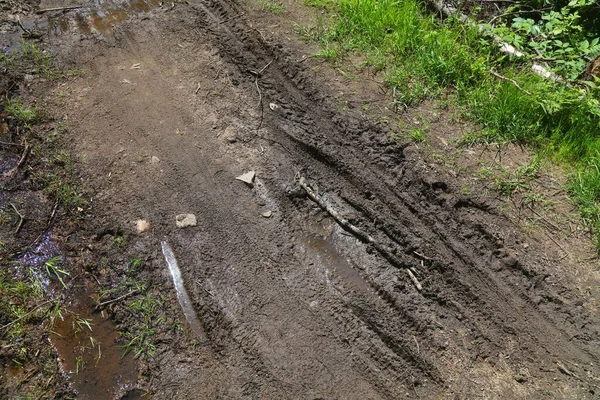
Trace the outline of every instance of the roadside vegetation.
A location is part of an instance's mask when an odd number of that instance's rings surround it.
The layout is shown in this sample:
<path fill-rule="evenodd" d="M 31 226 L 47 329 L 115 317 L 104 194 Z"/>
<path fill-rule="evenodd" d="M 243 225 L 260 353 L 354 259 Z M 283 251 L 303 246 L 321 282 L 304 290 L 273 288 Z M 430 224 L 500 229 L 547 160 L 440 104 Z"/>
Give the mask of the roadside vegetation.
<path fill-rule="evenodd" d="M 459 108 L 461 116 L 477 122 L 483 129 L 465 135 L 464 143 L 522 144 L 533 148 L 543 157 L 562 164 L 570 177 L 569 190 L 590 230 L 595 233 L 600 249 L 600 82 L 597 77 L 600 73 L 600 13 L 594 0 L 579 0 L 552 2 L 537 1 L 517 2 L 482 21 L 470 24 L 461 22 L 458 15 L 442 18 L 425 4 L 416 0 L 304 0 L 308 4 L 324 10 L 312 25 L 299 28 L 300 33 L 322 45 L 318 55 L 335 63 L 349 53 L 363 54 L 363 65 L 382 74 L 393 95 L 393 104 L 398 111 L 417 105 L 427 99 L 444 99 L 445 105 Z M 499 50 L 498 42 L 510 44 L 524 55 L 520 57 L 510 56 Z M 552 79 L 542 77 L 531 70 L 532 62 L 540 64 L 553 74 Z M 462 12 L 480 16 L 482 10 L 473 8 Z M 415 139 L 422 140 L 420 133 Z"/>

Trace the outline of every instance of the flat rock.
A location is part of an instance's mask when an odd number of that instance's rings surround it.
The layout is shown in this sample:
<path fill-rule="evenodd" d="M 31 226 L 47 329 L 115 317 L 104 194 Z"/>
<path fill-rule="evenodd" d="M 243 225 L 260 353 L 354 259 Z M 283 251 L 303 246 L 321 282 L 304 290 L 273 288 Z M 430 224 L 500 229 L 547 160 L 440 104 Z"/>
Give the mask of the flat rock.
<path fill-rule="evenodd" d="M 176 223 L 177 227 L 182 228 L 188 227 L 191 226 L 196 226 L 197 224 L 196 216 L 193 214 L 180 214 L 176 216 Z"/>
<path fill-rule="evenodd" d="M 264 218 L 270 218 L 272 215 L 273 214 L 271 210 L 270 210 L 263 212 L 262 215 Z"/>
<path fill-rule="evenodd" d="M 246 173 L 235 178 L 237 180 L 239 180 L 247 184 L 251 187 L 253 187 L 253 185 L 254 179 L 256 174 L 255 171 L 250 171 Z"/>

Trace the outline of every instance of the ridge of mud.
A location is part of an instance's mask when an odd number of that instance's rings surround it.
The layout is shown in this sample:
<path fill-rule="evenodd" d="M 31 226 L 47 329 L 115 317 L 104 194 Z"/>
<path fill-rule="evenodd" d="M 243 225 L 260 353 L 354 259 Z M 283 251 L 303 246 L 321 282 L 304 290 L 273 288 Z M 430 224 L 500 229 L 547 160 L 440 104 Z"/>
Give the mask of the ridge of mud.
<path fill-rule="evenodd" d="M 504 238 L 496 237 L 480 224 L 467 221 L 476 213 L 480 219 L 493 217 L 498 224 L 508 224 L 487 209 L 478 207 L 459 208 L 455 206 L 460 201 L 446 182 L 436 182 L 430 171 L 421 172 L 418 160 L 411 159 L 410 148 L 386 138 L 386 132 L 367 122 L 340 115 L 332 107 L 323 93 L 310 82 L 309 74 L 284 50 L 266 43 L 240 21 L 228 19 L 242 11 L 234 3 L 209 2 L 209 6 L 229 30 L 224 34 L 215 29 L 215 46 L 220 48 L 222 56 L 238 67 L 236 79 L 245 80 L 249 88 L 253 77 L 247 73 L 249 67 L 257 69 L 273 60 L 271 65 L 260 80 L 263 96 L 279 104 L 284 115 L 265 119 L 265 124 L 276 127 L 280 141 L 287 136 L 289 148 L 295 144 L 299 154 L 307 153 L 313 158 L 312 163 L 301 157 L 295 160 L 309 177 L 331 192 L 341 192 L 354 199 L 353 208 L 363 215 L 356 222 L 372 234 L 378 234 L 394 242 L 405 253 L 402 257 L 407 265 L 418 265 L 419 257 L 413 254 L 416 249 L 430 255 L 430 270 L 421 270 L 427 280 L 424 296 L 434 302 L 423 302 L 426 307 L 452 305 L 450 313 L 469 323 L 475 337 L 483 338 L 484 342 L 477 351 L 483 359 L 488 359 L 502 349 L 507 336 L 529 331 L 530 342 L 521 344 L 521 352 L 533 355 L 548 366 L 558 360 L 571 359 L 596 364 L 598 360 L 594 347 L 599 343 L 597 318 L 558 300 L 557 291 L 568 296 L 566 289 L 549 287 L 543 277 L 543 268 L 528 260 L 519 260 L 504 249 Z M 400 242 L 387 234 L 380 234 L 382 220 L 388 228 L 402 226 L 408 231 Z M 375 193 L 376 200 L 365 200 L 363 192 Z M 526 284 L 532 279 L 537 281 L 535 285 Z"/>

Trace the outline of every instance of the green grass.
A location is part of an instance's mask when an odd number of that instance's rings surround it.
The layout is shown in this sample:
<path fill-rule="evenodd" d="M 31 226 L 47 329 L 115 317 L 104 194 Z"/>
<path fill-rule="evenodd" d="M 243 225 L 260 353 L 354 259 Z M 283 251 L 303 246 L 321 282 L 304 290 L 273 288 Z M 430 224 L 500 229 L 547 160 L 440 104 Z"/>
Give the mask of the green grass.
<path fill-rule="evenodd" d="M 313 25 L 297 28 L 300 34 L 321 44 L 320 57 L 337 62 L 349 53 L 362 54 L 368 66 L 382 74 L 386 85 L 391 89 L 396 110 L 417 105 L 426 99 L 437 99 L 442 94 L 453 99 L 462 116 L 479 123 L 481 131 L 465 137 L 465 143 L 516 143 L 530 146 L 549 159 L 564 164 L 566 170 L 572 172 L 569 188 L 575 202 L 579 205 L 582 216 L 597 237 L 600 245 L 600 91 L 593 82 L 588 86 L 567 85 L 546 80 L 529 71 L 529 65 L 521 60 L 509 60 L 475 30 L 452 18 L 441 20 L 428 12 L 420 1 L 413 0 L 304 0 L 308 4 L 325 9 L 325 17 L 319 16 Z M 518 83 L 519 88 L 512 82 L 493 75 L 492 70 Z M 412 139 L 419 141 L 421 134 Z"/>
<path fill-rule="evenodd" d="M 263 10 L 267 10 L 275 14 L 281 14 L 285 13 L 286 9 L 284 5 L 275 0 L 258 0 L 259 5 Z"/>

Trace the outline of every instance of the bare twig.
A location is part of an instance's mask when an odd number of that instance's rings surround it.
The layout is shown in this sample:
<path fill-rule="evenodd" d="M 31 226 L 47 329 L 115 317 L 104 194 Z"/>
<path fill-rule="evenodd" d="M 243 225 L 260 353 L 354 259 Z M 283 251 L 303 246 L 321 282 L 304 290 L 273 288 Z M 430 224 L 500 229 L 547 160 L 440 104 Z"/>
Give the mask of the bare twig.
<path fill-rule="evenodd" d="M 20 220 L 17 227 L 15 231 L 15 234 L 19 233 L 20 230 L 23 224 L 25 219 L 24 217 L 18 210 L 15 206 L 14 204 L 10 203 L 10 204 L 20 218 Z"/>
<path fill-rule="evenodd" d="M 54 301 L 55 300 L 48 300 L 40 304 L 35 307 L 30 311 L 9 323 L 1 327 L 0 326 L 0 330 L 3 330 L 15 324 L 24 318 L 28 316 L 40 308 Z"/>
<path fill-rule="evenodd" d="M 273 62 L 273 60 L 270 61 L 270 62 L 266 64 L 263 68 L 261 68 L 258 72 L 259 75 L 263 73 Z"/>
<path fill-rule="evenodd" d="M 201 86 L 198 82 L 197 87 L 194 93 L 196 95 L 197 95 L 201 87 Z"/>
<path fill-rule="evenodd" d="M 139 291 L 136 289 L 114 299 L 105 301 L 98 304 L 95 308 L 97 309 L 100 307 L 119 301 L 124 299 L 132 295 L 137 293 Z"/>
<path fill-rule="evenodd" d="M 25 147 L 25 148 L 21 157 L 16 166 L 14 167 L 10 170 L 4 173 L 2 177 L 4 178 L 8 178 L 15 174 L 18 169 L 23 165 L 26 160 L 29 153 L 30 148 L 28 144 L 26 142 Z"/>
<path fill-rule="evenodd" d="M 527 95 L 532 96 L 532 94 L 528 91 L 520 86 L 515 80 L 504 76 L 491 69 L 490 73 L 495 76 L 502 80 L 507 81 L 511 83 L 520 90 L 527 94 Z"/>
<path fill-rule="evenodd" d="M 39 14 L 47 12 L 60 11 L 66 10 L 70 10 L 83 8 L 86 6 L 82 5 L 77 5 L 73 6 L 69 6 L 57 7 L 42 9 L 38 10 L 37 13 Z"/>
<path fill-rule="evenodd" d="M 17 22 L 19 26 L 27 35 L 31 35 L 31 31 L 25 28 L 20 19 L 19 15 L 17 15 Z"/>
<path fill-rule="evenodd" d="M 258 82 L 258 75 L 256 75 L 255 80 L 255 85 L 259 95 L 259 105 L 261 112 L 259 124 L 256 130 L 258 131 L 261 128 L 264 116 L 264 106 L 263 102 L 262 95 Z"/>
<path fill-rule="evenodd" d="M 24 145 L 17 143 L 12 143 L 8 142 L 0 141 L 0 145 L 6 146 L 10 146 L 23 147 Z"/>
<path fill-rule="evenodd" d="M 434 259 L 416 251 L 413 251 L 414 254 L 420 258 L 429 261 L 433 261 Z"/>
<path fill-rule="evenodd" d="M 329 204 L 308 185 L 305 178 L 300 175 L 299 180 L 300 186 L 304 189 L 308 196 L 332 217 L 338 224 L 358 238 L 363 241 L 369 243 L 388 261 L 395 266 L 406 270 L 418 290 L 421 291 L 422 287 L 414 275 L 408 268 L 392 251 L 392 250 L 383 245 L 370 235 L 354 225 L 344 218 Z"/>
<path fill-rule="evenodd" d="M 422 291 L 422 286 L 416 277 L 413 273 L 409 268 L 407 268 L 405 269 L 411 280 L 417 289 L 418 291 Z"/>

